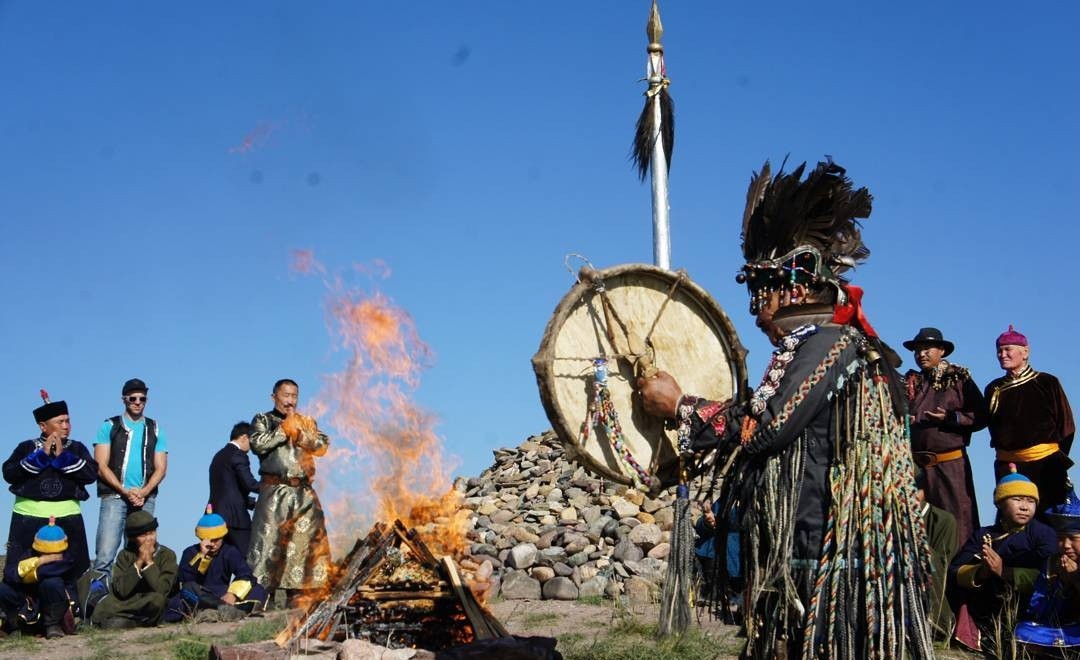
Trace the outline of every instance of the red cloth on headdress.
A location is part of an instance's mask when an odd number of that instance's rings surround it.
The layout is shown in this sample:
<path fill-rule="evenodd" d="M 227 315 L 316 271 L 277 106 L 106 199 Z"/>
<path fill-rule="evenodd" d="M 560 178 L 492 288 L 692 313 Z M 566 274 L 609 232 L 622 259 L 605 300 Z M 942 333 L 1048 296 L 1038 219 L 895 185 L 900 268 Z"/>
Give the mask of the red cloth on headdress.
<path fill-rule="evenodd" d="M 1020 333 L 1015 331 L 1013 325 L 1010 324 L 1008 330 L 1000 335 L 999 336 L 996 341 L 996 346 L 999 347 L 1006 345 L 1029 346 L 1026 336 Z"/>
<path fill-rule="evenodd" d="M 852 325 L 859 328 L 868 336 L 877 337 L 877 333 L 870 324 L 863 311 L 861 301 L 864 293 L 861 287 L 853 285 L 840 285 L 846 296 L 846 303 L 835 307 L 834 315 L 832 321 L 842 325 Z"/>

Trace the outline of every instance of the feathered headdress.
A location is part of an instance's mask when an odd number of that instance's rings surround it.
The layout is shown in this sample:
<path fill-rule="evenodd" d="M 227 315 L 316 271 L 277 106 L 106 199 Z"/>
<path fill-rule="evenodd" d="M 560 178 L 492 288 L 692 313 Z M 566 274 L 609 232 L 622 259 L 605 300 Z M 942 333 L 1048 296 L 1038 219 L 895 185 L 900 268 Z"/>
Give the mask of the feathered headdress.
<path fill-rule="evenodd" d="M 791 289 L 795 284 L 812 285 L 831 285 L 837 288 L 840 304 L 844 303 L 842 285 L 848 281 L 841 274 L 866 259 L 870 255 L 861 238 L 859 218 L 868 218 L 871 212 L 872 196 L 865 187 L 854 190 L 844 168 L 828 160 L 821 162 L 802 180 L 805 162 L 789 174 L 783 174 L 783 168 L 773 177 L 768 160 L 751 178 L 742 225 L 742 250 L 747 262 L 738 275 L 736 281 L 747 283 L 751 296 L 751 313 L 755 313 L 772 291 Z"/>

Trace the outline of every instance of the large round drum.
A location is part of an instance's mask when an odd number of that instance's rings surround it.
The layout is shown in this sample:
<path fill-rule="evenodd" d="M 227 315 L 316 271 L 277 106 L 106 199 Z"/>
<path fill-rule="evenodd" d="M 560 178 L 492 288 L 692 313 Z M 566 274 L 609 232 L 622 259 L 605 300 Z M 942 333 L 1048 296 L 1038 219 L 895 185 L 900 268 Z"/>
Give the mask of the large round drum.
<path fill-rule="evenodd" d="M 674 430 L 666 429 L 663 420 L 645 414 L 632 386 L 639 371 L 653 367 L 672 373 L 685 391 L 712 400 L 730 400 L 746 384 L 745 351 L 730 320 L 720 306 L 700 287 L 685 275 L 642 264 L 627 264 L 600 270 L 583 269 L 578 282 L 557 306 L 533 361 L 543 407 L 569 455 L 598 474 L 621 483 L 637 485 L 666 485 L 678 480 Z M 611 406 L 598 399 L 598 389 L 606 389 Z M 591 413 L 599 407 L 608 413 L 598 418 Z M 606 388 L 595 387 L 606 376 Z"/>

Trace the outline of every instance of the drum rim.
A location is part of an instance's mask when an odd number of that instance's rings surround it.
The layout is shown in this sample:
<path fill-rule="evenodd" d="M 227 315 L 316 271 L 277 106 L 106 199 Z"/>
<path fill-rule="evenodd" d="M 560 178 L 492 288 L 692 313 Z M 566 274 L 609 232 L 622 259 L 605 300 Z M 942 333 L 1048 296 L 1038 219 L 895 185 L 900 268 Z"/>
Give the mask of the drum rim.
<path fill-rule="evenodd" d="M 593 473 L 623 484 L 632 485 L 632 478 L 624 474 L 612 475 L 609 467 L 601 463 L 588 452 L 581 449 L 576 441 L 578 430 L 569 428 L 564 417 L 556 407 L 554 385 L 554 354 L 557 335 L 554 330 L 561 328 L 582 297 L 592 289 L 592 283 L 579 280 L 560 300 L 544 330 L 540 346 L 532 360 L 541 400 L 546 415 L 569 457 L 588 467 Z M 747 350 L 742 344 L 734 325 L 724 310 L 706 290 L 687 276 L 682 279 L 679 286 L 688 288 L 695 300 L 717 319 L 728 336 L 720 338 L 734 358 L 733 381 L 735 401 L 743 401 L 749 389 L 746 362 Z M 630 263 L 596 270 L 596 279 L 606 280 L 629 273 L 641 273 L 654 276 L 672 286 L 680 277 L 679 272 L 666 270 L 650 264 Z"/>

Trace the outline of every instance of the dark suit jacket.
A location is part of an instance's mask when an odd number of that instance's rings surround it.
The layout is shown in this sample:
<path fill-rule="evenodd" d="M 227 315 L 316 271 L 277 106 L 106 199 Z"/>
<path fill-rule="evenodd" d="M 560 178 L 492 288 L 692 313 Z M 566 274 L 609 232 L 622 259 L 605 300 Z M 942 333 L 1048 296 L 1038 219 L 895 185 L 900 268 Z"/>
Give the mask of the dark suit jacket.
<path fill-rule="evenodd" d="M 259 483 L 252 474 L 248 454 L 230 442 L 217 452 L 211 462 L 209 470 L 210 492 L 210 499 L 214 512 L 222 516 L 230 529 L 251 529 L 251 520 L 248 510 L 248 493 L 259 492 Z"/>

